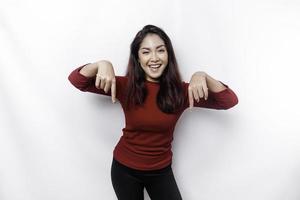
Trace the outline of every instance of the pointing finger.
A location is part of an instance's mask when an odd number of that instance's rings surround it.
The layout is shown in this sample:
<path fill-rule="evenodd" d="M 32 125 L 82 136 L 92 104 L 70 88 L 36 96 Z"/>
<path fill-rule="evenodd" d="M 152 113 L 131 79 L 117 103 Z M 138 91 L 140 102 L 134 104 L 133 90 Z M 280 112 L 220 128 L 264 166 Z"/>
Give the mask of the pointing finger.
<path fill-rule="evenodd" d="M 188 90 L 189 102 L 189 108 L 191 109 L 193 106 L 194 102 L 193 98 L 194 99 L 193 97 L 192 90 L 189 86 Z"/>
<path fill-rule="evenodd" d="M 116 79 L 114 78 L 112 79 L 111 92 L 112 102 L 115 103 L 116 101 Z"/>

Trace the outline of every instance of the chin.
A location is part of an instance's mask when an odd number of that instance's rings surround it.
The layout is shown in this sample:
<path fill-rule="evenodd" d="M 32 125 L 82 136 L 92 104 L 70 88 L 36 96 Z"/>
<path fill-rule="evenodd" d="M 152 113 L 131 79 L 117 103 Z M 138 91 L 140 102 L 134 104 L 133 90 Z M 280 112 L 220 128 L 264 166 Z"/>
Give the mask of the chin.
<path fill-rule="evenodd" d="M 149 76 L 151 79 L 158 80 L 160 79 L 161 75 L 158 75 L 154 76 Z"/>

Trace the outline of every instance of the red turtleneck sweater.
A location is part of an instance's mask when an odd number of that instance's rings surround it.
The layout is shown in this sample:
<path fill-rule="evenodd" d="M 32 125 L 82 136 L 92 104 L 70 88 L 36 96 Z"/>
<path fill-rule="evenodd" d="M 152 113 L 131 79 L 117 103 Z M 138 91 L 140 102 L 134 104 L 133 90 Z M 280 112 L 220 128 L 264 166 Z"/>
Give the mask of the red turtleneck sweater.
<path fill-rule="evenodd" d="M 158 107 L 156 103 L 156 96 L 160 87 L 159 83 L 146 81 L 146 87 L 148 91 L 148 94 L 143 105 L 141 106 L 137 106 L 133 109 L 127 110 L 124 109 L 125 103 L 125 89 L 127 82 L 127 77 L 123 76 L 116 76 L 116 97 L 119 101 L 123 109 L 125 116 L 125 127 L 121 130 L 124 132 L 115 148 L 113 154 L 114 158 L 121 163 L 131 168 L 141 170 L 151 170 L 160 169 L 170 164 L 172 160 L 171 144 L 173 139 L 174 128 L 178 119 L 185 109 L 189 107 L 188 94 L 188 87 L 189 83 L 183 82 L 185 98 L 185 104 L 180 113 L 172 114 L 167 114 L 162 112 Z M 194 102 L 194 107 L 200 107 L 216 109 L 227 109 L 232 107 L 237 104 L 238 100 L 237 97 L 233 91 L 225 85 L 227 88 L 220 92 L 216 93 L 209 91 L 208 100 L 201 99 L 199 102 Z M 74 70 L 68 77 L 70 82 L 77 88 L 82 91 L 86 91 L 103 95 L 111 96 L 110 90 L 107 94 L 101 89 L 97 89 L 95 86 L 95 78 L 88 78 L 79 73 L 79 72 L 83 66 Z"/>

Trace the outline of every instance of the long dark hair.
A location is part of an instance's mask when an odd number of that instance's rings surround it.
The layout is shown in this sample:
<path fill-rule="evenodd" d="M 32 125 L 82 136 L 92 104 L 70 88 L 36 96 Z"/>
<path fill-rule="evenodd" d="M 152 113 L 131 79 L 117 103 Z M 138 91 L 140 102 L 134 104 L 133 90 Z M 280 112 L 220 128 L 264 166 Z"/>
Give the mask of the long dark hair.
<path fill-rule="evenodd" d="M 127 92 L 126 104 L 128 109 L 132 105 L 142 105 L 147 95 L 147 91 L 145 85 L 145 73 L 140 65 L 139 60 L 138 53 L 140 45 L 147 34 L 155 34 L 159 36 L 164 42 L 167 49 L 168 57 L 168 64 L 165 69 L 163 73 L 159 79 L 160 88 L 157 97 L 157 104 L 160 110 L 166 113 L 176 113 L 183 105 L 184 99 L 182 83 L 181 77 L 178 68 L 178 66 L 175 55 L 170 38 L 167 35 L 162 29 L 153 25 L 145 25 L 136 35 L 130 46 L 130 55 L 126 75 L 128 77 Z"/>

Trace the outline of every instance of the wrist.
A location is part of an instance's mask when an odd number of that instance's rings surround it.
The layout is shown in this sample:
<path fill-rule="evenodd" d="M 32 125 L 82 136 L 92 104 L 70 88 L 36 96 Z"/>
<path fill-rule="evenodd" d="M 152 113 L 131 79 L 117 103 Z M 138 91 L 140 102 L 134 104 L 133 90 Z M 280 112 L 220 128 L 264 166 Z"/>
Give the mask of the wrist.
<path fill-rule="evenodd" d="M 81 74 L 87 77 L 94 77 L 96 75 L 97 71 L 98 67 L 97 69 L 97 64 L 95 63 L 90 63 L 86 65 L 79 71 L 80 73 Z"/>

